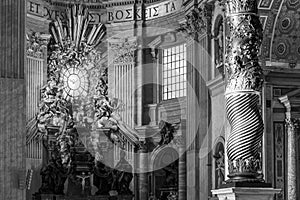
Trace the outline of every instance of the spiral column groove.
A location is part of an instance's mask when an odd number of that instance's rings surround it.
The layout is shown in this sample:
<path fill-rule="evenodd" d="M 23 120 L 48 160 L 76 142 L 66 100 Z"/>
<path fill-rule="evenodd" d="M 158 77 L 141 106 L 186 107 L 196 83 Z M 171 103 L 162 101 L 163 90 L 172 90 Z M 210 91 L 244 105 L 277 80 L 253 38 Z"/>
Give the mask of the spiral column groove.
<path fill-rule="evenodd" d="M 228 119 L 231 126 L 231 132 L 229 137 L 227 141 L 227 155 L 230 160 L 246 159 L 257 158 L 258 154 L 258 148 L 263 132 L 263 125 L 262 118 L 259 112 L 257 105 L 259 97 L 256 93 L 251 93 L 241 92 L 239 93 L 234 93 L 226 95 L 226 110 Z"/>
<path fill-rule="evenodd" d="M 226 12 L 226 48 L 225 59 L 226 77 L 227 81 L 225 94 L 226 100 L 226 112 L 231 128 L 227 141 L 226 151 L 228 158 L 229 173 L 228 177 L 230 178 L 228 182 L 259 182 L 262 180 L 259 172 L 261 169 L 259 147 L 261 143 L 263 131 L 263 121 L 258 107 L 259 97 L 263 81 L 262 72 L 258 59 L 258 55 L 262 39 L 262 27 L 259 19 L 256 0 L 225 0 Z"/>

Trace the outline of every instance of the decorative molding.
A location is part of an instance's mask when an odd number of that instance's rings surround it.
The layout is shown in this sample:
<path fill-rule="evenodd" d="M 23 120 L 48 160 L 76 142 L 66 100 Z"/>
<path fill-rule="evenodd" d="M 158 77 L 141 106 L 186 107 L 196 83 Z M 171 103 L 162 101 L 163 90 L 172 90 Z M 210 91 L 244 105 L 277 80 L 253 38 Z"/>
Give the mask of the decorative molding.
<path fill-rule="evenodd" d="M 132 41 L 126 40 L 124 42 L 112 43 L 113 42 L 109 43 L 109 46 L 111 50 L 112 50 L 114 54 L 114 58 L 113 62 L 116 64 L 123 63 L 130 63 L 134 62 L 135 56 L 135 51 L 136 51 L 138 46 L 136 41 Z"/>
<path fill-rule="evenodd" d="M 42 34 L 37 32 L 34 32 L 26 34 L 27 43 L 26 48 L 26 55 L 29 56 L 36 58 L 45 59 L 46 59 L 47 55 L 47 46 L 50 40 L 50 37 L 52 37 L 48 34 Z"/>

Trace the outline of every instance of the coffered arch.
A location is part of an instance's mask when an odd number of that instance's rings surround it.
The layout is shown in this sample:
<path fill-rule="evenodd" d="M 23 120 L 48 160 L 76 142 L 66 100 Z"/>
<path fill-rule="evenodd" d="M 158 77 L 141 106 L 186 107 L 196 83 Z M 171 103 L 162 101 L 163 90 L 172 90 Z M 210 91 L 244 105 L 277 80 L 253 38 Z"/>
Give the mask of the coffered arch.
<path fill-rule="evenodd" d="M 261 52 L 261 59 L 264 61 L 285 63 L 289 63 L 291 67 L 296 67 L 296 65 L 300 60 L 300 13 L 299 15 L 300 7 L 300 2 L 295 0 L 260 0 L 259 5 L 259 11 L 260 17 L 264 30 L 264 37 Z"/>

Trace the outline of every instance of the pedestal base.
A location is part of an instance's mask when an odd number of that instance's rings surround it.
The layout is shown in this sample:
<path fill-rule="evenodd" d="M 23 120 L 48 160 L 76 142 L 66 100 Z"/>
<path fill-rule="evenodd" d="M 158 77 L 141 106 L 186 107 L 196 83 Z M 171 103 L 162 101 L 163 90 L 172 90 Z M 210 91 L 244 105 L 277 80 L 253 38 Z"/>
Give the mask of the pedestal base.
<path fill-rule="evenodd" d="M 281 189 L 268 188 L 264 187 L 229 187 L 227 188 L 223 188 L 215 190 L 212 190 L 212 194 L 217 195 L 218 199 L 221 200 L 254 200 L 252 199 L 259 200 L 273 200 L 275 194 L 280 193 Z"/>

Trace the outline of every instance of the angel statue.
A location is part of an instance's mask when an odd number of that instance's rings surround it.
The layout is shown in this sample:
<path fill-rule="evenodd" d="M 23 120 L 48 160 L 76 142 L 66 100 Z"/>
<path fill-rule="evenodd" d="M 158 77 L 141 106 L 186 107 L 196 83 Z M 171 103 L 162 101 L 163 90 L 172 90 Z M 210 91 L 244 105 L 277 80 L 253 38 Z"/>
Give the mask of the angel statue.
<path fill-rule="evenodd" d="M 101 98 L 95 102 L 96 113 L 96 117 L 98 120 L 98 125 L 101 129 L 101 127 L 111 128 L 115 130 L 118 128 L 115 126 L 121 118 L 115 111 L 118 110 L 121 105 L 122 105 L 119 100 L 115 98 L 111 99 L 110 99 L 106 97 L 103 97 Z"/>
<path fill-rule="evenodd" d="M 221 152 L 218 152 L 218 155 L 214 155 L 214 157 L 216 160 L 216 165 L 217 179 L 218 177 L 217 181 L 218 187 L 219 189 L 222 184 L 223 184 L 225 177 L 225 168 L 224 159 L 224 155 L 223 151 L 219 151 Z"/>
<path fill-rule="evenodd" d="M 176 130 L 178 130 L 180 122 L 179 122 L 172 124 L 165 121 L 161 120 L 159 124 L 160 131 L 161 139 L 159 143 L 159 145 L 166 145 L 170 143 L 174 138 L 174 133 L 175 135 Z"/>

